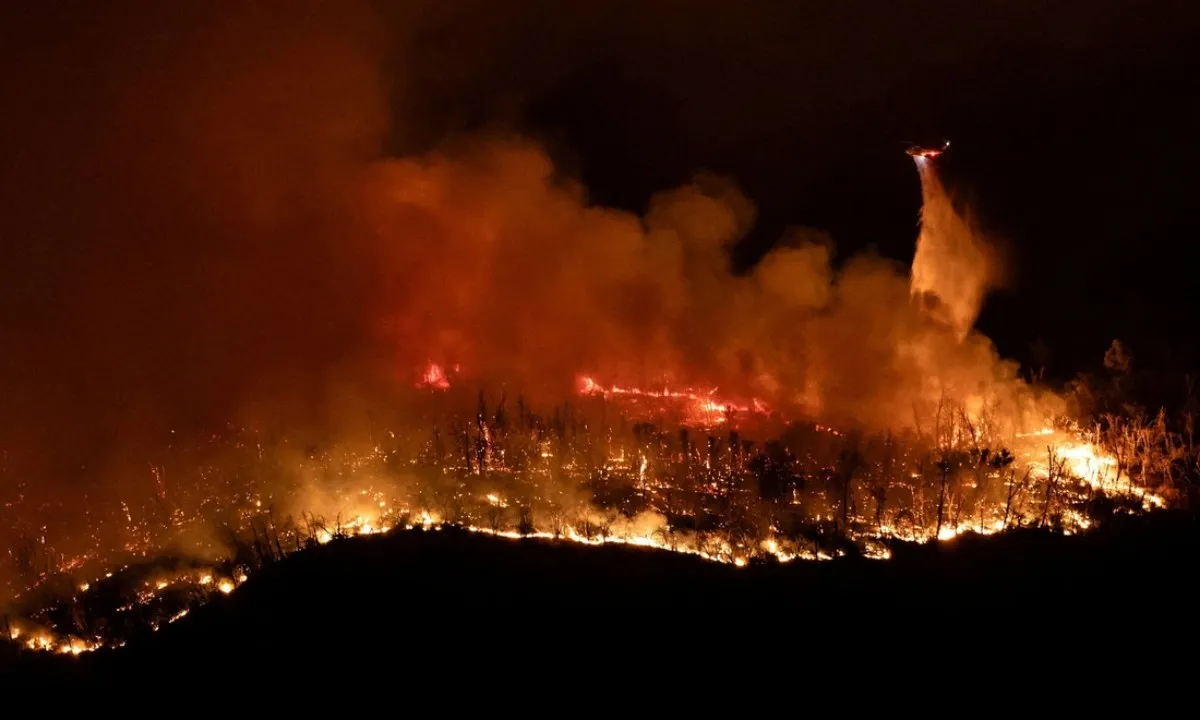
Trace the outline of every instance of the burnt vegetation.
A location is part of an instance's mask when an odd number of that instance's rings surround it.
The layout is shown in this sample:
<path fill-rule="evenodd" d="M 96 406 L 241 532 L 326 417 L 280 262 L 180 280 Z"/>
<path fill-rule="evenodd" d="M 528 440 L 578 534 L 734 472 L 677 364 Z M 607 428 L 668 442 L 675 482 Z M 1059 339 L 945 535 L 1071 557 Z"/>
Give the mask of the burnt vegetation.
<path fill-rule="evenodd" d="M 70 651 L 72 647 L 157 646 L 157 631 L 224 597 L 252 576 L 260 586 L 319 563 L 345 545 L 344 584 L 360 574 L 360 553 L 374 559 L 395 549 L 400 567 L 409 562 L 468 586 L 476 575 L 504 577 L 504 598 L 554 590 L 555 579 L 507 565 L 570 557 L 574 568 L 565 580 L 582 600 L 638 601 L 635 579 L 646 573 L 700 584 L 692 591 L 751 596 L 768 588 L 811 591 L 810 582 L 834 582 L 818 596 L 832 601 L 863 583 L 882 583 L 880 592 L 908 593 L 963 557 L 930 538 L 952 539 L 980 562 L 1025 563 L 1028 549 L 1053 548 L 1059 559 L 1077 552 L 1063 534 L 1101 534 L 1106 541 L 1078 541 L 1086 562 L 1102 563 L 1124 533 L 1162 540 L 1153 520 L 1142 520 L 1151 491 L 1176 508 L 1162 532 L 1187 544 L 1195 463 L 1186 408 L 1176 431 L 1166 410 L 1154 416 L 1099 414 L 1095 430 L 1115 459 L 1100 482 L 1084 482 L 1073 462 L 1037 436 L 1026 440 L 1027 458 L 995 443 L 958 408 L 940 407 L 926 432 L 870 434 L 795 422 L 754 441 L 755 426 L 729 417 L 724 429 L 677 427 L 668 419 L 631 421 L 607 408 L 572 403 L 539 416 L 518 397 L 515 413 L 479 394 L 471 423 L 452 422 L 407 434 L 388 431 L 368 453 L 348 453 L 336 447 L 305 447 L 305 463 L 291 464 L 290 446 L 232 434 L 215 442 L 238 490 L 222 498 L 204 479 L 223 476 L 216 460 L 196 462 L 195 448 L 160 458 L 152 477 L 161 492 L 141 507 L 122 507 L 127 529 L 144 533 L 148 550 L 204 520 L 208 541 L 150 560 L 134 560 L 108 575 L 84 583 L 82 568 L 40 536 L 22 532 L 10 546 L 9 559 L 31 586 L 3 622 L 13 647 Z M 664 559 L 651 551 L 607 550 L 580 564 L 596 548 L 545 549 L 543 542 L 566 539 L 618 547 L 634 541 L 709 558 Z M 287 490 L 310 499 L 315 489 L 335 496 L 331 513 L 287 511 Z M 466 527 L 516 538 L 539 538 L 532 548 L 507 550 Z M 1022 592 L 1027 576 L 1002 579 L 985 567 L 969 583 L 1014 583 L 1004 592 Z M 346 497 L 375 507 L 372 528 Z M 449 563 L 442 571 L 415 555 L 415 547 Z M 969 536 L 1005 530 L 1019 539 L 974 540 Z M 834 570 L 816 569 L 827 563 L 779 562 L 793 558 L 832 558 Z M 619 564 L 628 564 L 629 578 L 607 587 Z M 398 539 L 382 541 L 354 537 L 384 530 Z M 892 557 L 884 571 L 864 555 Z M 674 594 L 665 579 L 646 592 Z M 760 569 L 740 577 L 733 564 Z M 1115 391 L 1129 373 L 1113 374 Z M 942 592 L 935 581 L 923 593 Z"/>

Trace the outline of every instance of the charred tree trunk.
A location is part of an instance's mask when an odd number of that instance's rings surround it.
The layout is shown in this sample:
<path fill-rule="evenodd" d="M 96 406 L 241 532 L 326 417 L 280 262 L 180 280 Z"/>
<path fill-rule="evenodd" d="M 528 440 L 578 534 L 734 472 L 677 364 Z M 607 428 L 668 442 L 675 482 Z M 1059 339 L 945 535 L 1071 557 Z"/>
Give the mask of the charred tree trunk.
<path fill-rule="evenodd" d="M 1055 467 L 1055 456 L 1052 448 L 1047 446 L 1048 458 L 1048 471 L 1043 510 L 1038 523 L 1039 527 L 1044 527 L 1050 512 L 1051 505 L 1053 501 L 1055 486 L 1057 479 L 1057 471 Z"/>
<path fill-rule="evenodd" d="M 1015 469 L 1010 473 L 1003 522 L 1004 529 L 1008 529 L 1011 512 L 1012 502 L 1017 492 L 1018 487 L 1015 478 Z"/>
<path fill-rule="evenodd" d="M 943 524 L 948 481 L 949 461 L 943 460 L 938 462 L 938 467 L 940 474 L 940 484 L 936 520 L 936 526 L 934 538 L 940 537 L 940 533 Z"/>
<path fill-rule="evenodd" d="M 884 515 L 887 497 L 887 488 L 886 484 L 882 484 L 874 489 L 873 493 L 876 504 L 875 511 L 875 517 L 876 529 L 878 533 L 882 534 L 883 517 Z"/>

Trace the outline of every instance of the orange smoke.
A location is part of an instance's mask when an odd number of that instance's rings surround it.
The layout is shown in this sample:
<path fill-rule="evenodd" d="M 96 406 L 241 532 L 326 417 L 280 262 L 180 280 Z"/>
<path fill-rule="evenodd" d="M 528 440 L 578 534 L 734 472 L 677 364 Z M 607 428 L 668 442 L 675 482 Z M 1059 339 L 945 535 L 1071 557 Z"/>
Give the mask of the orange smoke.
<path fill-rule="evenodd" d="M 1004 416 L 1013 429 L 1045 422 L 1045 409 L 1017 376 L 1016 367 L 999 359 L 990 342 L 970 330 L 992 274 L 985 244 L 955 212 L 935 176 L 923 172 L 926 207 L 911 284 L 904 268 L 867 254 L 834 268 L 830 242 L 814 234 L 788 236 L 746 275 L 733 273 L 726 250 L 751 227 L 754 206 L 728 181 L 705 176 L 684 187 L 655 196 L 645 216 L 589 205 L 581 187 L 560 177 L 540 147 L 522 140 L 484 139 L 426 156 L 379 162 L 363 169 L 361 214 L 380 238 L 378 270 L 389 289 L 379 327 L 401 368 L 425 367 L 427 357 L 461 364 L 463 375 L 477 382 L 502 383 L 543 398 L 565 398 L 582 371 L 615 387 L 717 387 L 746 407 L 755 398 L 786 413 L 878 429 L 919 426 L 940 402 L 973 407 Z M 931 322 L 930 307 L 909 302 L 910 293 L 924 290 L 940 298 Z"/>
<path fill-rule="evenodd" d="M 816 233 L 791 233 L 746 274 L 731 271 L 728 251 L 754 224 L 754 205 L 728 180 L 706 176 L 652 197 L 643 215 L 594 206 L 578 183 L 563 177 L 542 147 L 521 138 L 480 137 L 402 158 L 385 155 L 390 99 L 366 4 L 307 2 L 276 13 L 258 4 L 216 9 L 205 3 L 153 14 L 87 13 L 30 33 L 27 45 L 5 47 L 4 71 L 34 68 L 20 86 L 28 98 L 0 116 L 6 161 L 0 169 L 0 232 L 15 250 L 0 271 L 10 298 L 0 335 L 9 351 L 0 373 L 7 414 L 0 421 L 4 491 L 47 516 L 29 523 L 52 536 L 83 521 L 86 503 L 129 501 L 136 509 L 165 482 L 169 499 L 179 486 L 146 473 L 146 465 L 197 436 L 208 449 L 213 426 L 266 427 L 296 444 L 371 436 L 375 422 L 363 406 L 395 409 L 419 381 L 431 387 L 518 389 L 531 404 L 574 397 L 577 374 L 590 373 L 610 387 L 721 389 L 707 404 L 752 407 L 755 399 L 786 417 L 818 417 L 829 423 L 885 428 L 927 425 L 945 400 L 993 412 L 1015 425 L 1043 410 L 987 340 L 968 330 L 990 279 L 986 253 L 927 175 L 925 223 L 913 271 L 913 287 L 934 292 L 951 311 L 948 323 L 934 323 L 910 301 L 909 269 L 868 254 L 834 266 L 832 243 Z M 240 470 L 210 474 L 233 485 L 247 476 Z M 101 532 L 124 538 L 127 528 L 111 524 Z M 62 30 L 72 42 L 49 42 Z"/>
<path fill-rule="evenodd" d="M 3 270 L 7 288 L 42 313 L 10 318 L 3 331 L 13 352 L 0 377 L 12 418 L 1 422 L 15 476 L 112 476 L 121 491 L 140 492 L 138 473 L 169 431 L 210 427 L 232 419 L 299 426 L 318 436 L 360 420 L 362 399 L 388 399 L 411 388 L 424 367 L 459 368 L 463 382 L 518 387 L 533 399 L 568 398 L 581 371 L 621 386 L 718 388 L 731 398 L 758 399 L 778 410 L 879 427 L 913 424 L 913 402 L 939 396 L 943 388 L 1010 388 L 1015 373 L 968 331 L 990 276 L 984 248 L 953 213 L 933 177 L 926 176 L 925 226 L 912 273 L 914 288 L 934 292 L 951 311 L 950 332 L 931 326 L 909 304 L 908 270 L 868 254 L 834 267 L 831 241 L 815 233 L 790 233 L 748 273 L 732 273 L 727 250 L 752 228 L 755 207 L 730 181 L 706 176 L 652 197 L 643 215 L 591 205 L 583 188 L 561 174 L 541 147 L 519 138 L 483 137 L 406 158 L 384 156 L 389 101 L 369 8 L 308 2 L 281 21 L 265 7 L 242 8 L 235 17 L 202 8 L 145 17 L 98 14 L 78 19 L 77 62 L 61 66 L 36 42 L 6 67 L 45 67 L 48 84 L 74 85 L 76 68 L 104 67 L 111 83 L 88 83 L 78 102 L 59 108 L 48 93 L 2 118 L 22 145 L 0 172 L 5 186 L 29 190 L 5 196 L 0 228 L 23 249 Z M 152 38 L 135 59 L 120 51 L 134 38 Z"/>

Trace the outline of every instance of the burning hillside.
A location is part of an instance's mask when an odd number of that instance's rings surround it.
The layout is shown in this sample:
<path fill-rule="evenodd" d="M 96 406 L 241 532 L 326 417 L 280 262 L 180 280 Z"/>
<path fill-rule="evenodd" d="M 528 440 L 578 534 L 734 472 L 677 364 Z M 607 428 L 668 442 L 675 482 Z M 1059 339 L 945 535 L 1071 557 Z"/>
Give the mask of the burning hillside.
<path fill-rule="evenodd" d="M 777 250 L 750 277 L 727 277 L 722 295 L 689 300 L 652 332 L 646 317 L 579 316 L 609 291 L 606 280 L 554 311 L 509 305 L 498 315 L 482 301 L 504 251 L 465 270 L 449 260 L 425 258 L 415 276 L 421 312 L 396 314 L 400 336 L 428 338 L 425 352 L 444 361 L 401 361 L 411 396 L 355 433 L 308 443 L 257 426 L 233 427 L 207 437 L 170 439 L 146 464 L 149 493 L 140 497 L 88 499 L 83 529 L 72 534 L 53 524 L 58 505 L 32 505 L 19 493 L 10 501 L 19 534 L 9 554 L 17 576 L 15 614 L 5 630 L 25 647 L 73 653 L 115 643 L 173 622 L 210 597 L 232 592 L 250 575 L 284 556 L 343 537 L 453 526 L 504 537 L 649 546 L 740 566 L 759 560 L 826 559 L 850 553 L 887 558 L 889 542 L 941 540 L 1031 525 L 1076 533 L 1117 512 L 1141 512 L 1164 504 L 1134 472 L 1061 417 L 1057 397 L 1024 385 L 969 326 L 986 290 L 986 272 L 960 273 L 984 257 L 968 223 L 954 213 L 926 158 L 919 158 L 926 203 L 911 287 L 918 303 L 897 295 L 900 276 L 871 260 L 833 274 L 827 249 L 811 244 Z M 711 273 L 721 239 L 733 237 L 738 196 L 714 195 L 697 184 L 651 211 L 649 236 L 618 222 L 643 254 L 665 241 L 683 272 L 695 260 L 683 237 L 699 238 Z M 420 195 L 400 193 L 397 212 L 420 214 L 456 195 L 457 168 L 404 161 L 394 188 L 421 188 Z M 504 217 L 532 200 L 483 197 L 476 213 L 430 215 L 423 224 L 457 240 L 527 222 Z M 586 232 L 593 212 L 602 228 L 618 220 L 549 185 L 545 167 L 525 176 L 541 213 L 567 212 L 556 232 Z M 557 367 L 575 356 L 572 390 L 559 400 L 546 401 Z M 559 325 L 600 333 L 583 344 L 535 340 Z M 644 385 L 623 384 L 631 358 L 662 368 Z M 526 148 L 490 149 L 504 163 L 538 158 Z M 715 321 L 713 332 L 689 340 L 682 328 L 703 318 Z M 712 377 L 728 384 L 701 386 L 671 379 Z M 465 273 L 451 282 L 417 281 L 451 271 Z M 568 298 L 577 291 L 554 279 L 549 287 Z M 540 367 L 549 383 L 534 383 L 525 372 Z M 711 312 L 693 318 L 696 302 Z"/>
<path fill-rule="evenodd" d="M 220 440 L 221 467 L 205 467 L 213 448 L 196 456 L 182 450 L 157 470 L 162 477 L 179 477 L 154 500 L 97 511 L 92 536 L 114 521 L 127 539 L 123 551 L 98 547 L 86 555 L 57 554 L 45 538 L 24 538 L 12 556 L 31 588 L 18 598 L 4 630 L 25 648 L 74 654 L 105 646 L 118 646 L 178 620 L 213 598 L 233 592 L 250 577 L 294 552 L 355 536 L 460 528 L 505 538 L 534 538 L 591 545 L 626 544 L 682 553 L 737 566 L 763 561 L 823 560 L 850 554 L 887 559 L 892 541 L 948 540 L 962 533 L 991 534 L 1008 528 L 1043 527 L 1076 534 L 1119 512 L 1141 512 L 1164 504 L 1075 430 L 1046 428 L 1012 437 L 1004 448 L 983 444 L 985 427 L 965 414 L 947 411 L 933 437 L 919 432 L 873 435 L 808 423 L 772 421 L 765 408 L 736 415 L 729 401 L 689 390 L 639 391 L 580 382 L 577 398 L 546 416 L 532 411 L 523 400 L 488 402 L 481 393 L 473 410 L 453 409 L 453 386 L 427 389 L 445 415 L 402 431 L 381 429 L 375 446 L 356 448 L 348 442 L 298 452 L 286 440 L 271 442 L 253 432 L 240 432 Z M 693 422 L 678 426 L 680 411 Z"/>
<path fill-rule="evenodd" d="M 370 20 L 320 4 L 279 24 L 249 8 L 241 25 L 205 11 L 167 28 L 135 63 L 85 45 L 113 63 L 113 81 L 86 98 L 98 121 L 81 149 L 50 142 L 23 148 L 14 167 L 33 176 L 70 161 L 68 178 L 105 178 L 64 213 L 55 194 L 0 208 L 0 223 L 65 240 L 28 262 L 45 277 L 52 323 L 19 318 L 3 377 L 11 404 L 0 435 L 8 635 L 29 647 L 76 653 L 158 629 L 289 554 L 350 536 L 456 527 L 499 536 L 651 546 L 735 565 L 860 554 L 886 559 L 893 541 L 925 541 L 1032 526 L 1076 533 L 1114 516 L 1161 506 L 1170 464 L 1156 464 L 1161 441 L 1142 435 L 1124 445 L 1065 419 L 1062 397 L 1024 382 L 972 326 L 997 273 L 988 243 L 953 206 L 929 156 L 916 156 L 923 188 L 922 226 L 911 271 L 871 254 L 836 263 L 829 238 L 812 231 L 792 231 L 746 273 L 731 270 L 730 250 L 754 225 L 755 207 L 730 181 L 706 175 L 652 198 L 644 215 L 597 206 L 531 141 L 480 136 L 401 157 L 383 155 L 381 65 L 359 40 Z M 141 37 L 140 21 L 115 34 Z M 113 239 L 109 245 L 91 244 L 91 231 Z"/>

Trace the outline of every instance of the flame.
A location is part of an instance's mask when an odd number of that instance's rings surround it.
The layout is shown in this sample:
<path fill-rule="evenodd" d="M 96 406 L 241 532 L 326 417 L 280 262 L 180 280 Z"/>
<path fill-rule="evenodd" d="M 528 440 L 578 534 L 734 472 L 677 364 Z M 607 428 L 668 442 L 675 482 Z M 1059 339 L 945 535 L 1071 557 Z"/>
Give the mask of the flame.
<path fill-rule="evenodd" d="M 612 523 L 599 518 L 559 525 L 554 530 L 534 528 L 522 531 L 463 522 L 455 525 L 468 531 L 507 539 L 534 539 L 590 545 L 618 544 L 691 555 L 709 561 L 745 568 L 754 557 L 771 557 L 782 563 L 802 559 L 819 561 L 833 559 L 837 554 L 771 533 L 763 539 L 749 543 L 720 535 L 707 536 L 672 530 L 664 517 L 647 513 Z M 1114 467 L 1116 460 L 1077 431 L 1047 426 L 1018 436 L 1018 440 L 1032 444 L 1026 451 L 1052 447 L 1053 463 L 1063 463 L 1065 475 L 1061 480 L 1069 491 L 1071 480 L 1083 487 L 1121 493 L 1105 470 Z M 348 499 L 370 497 L 369 511 L 359 511 L 334 532 L 324 527 L 316 529 L 312 539 L 321 544 L 356 535 L 379 535 L 397 531 L 438 531 L 445 525 L 439 514 L 423 507 L 414 509 L 395 498 L 374 499 L 379 491 L 364 488 L 344 494 Z M 883 561 L 892 556 L 883 541 L 892 538 L 921 541 L 950 541 L 965 533 L 994 534 L 1007 528 L 999 506 L 992 504 L 970 519 L 945 523 L 940 527 L 899 527 L 893 522 L 876 526 L 866 518 L 855 517 L 855 539 L 862 543 L 864 556 Z M 137 602 L 148 607 L 159 601 L 160 593 L 174 587 L 213 588 L 229 596 L 249 579 L 246 570 L 237 570 L 231 578 L 212 569 L 188 570 L 146 582 Z M 108 645 L 124 644 L 118 639 L 62 637 L 47 629 L 27 630 L 13 623 L 9 632 L 12 641 L 22 637 L 25 648 L 75 656 Z M 652 497 L 665 481 L 647 472 L 649 460 L 644 454 L 638 456 L 637 471 Z M 1072 510 L 1064 515 L 1064 532 L 1069 534 L 1087 529 L 1091 520 Z M 509 501 L 497 490 L 478 497 L 485 507 L 508 508 Z M 1147 509 L 1164 505 L 1163 499 L 1147 490 L 1126 490 L 1142 499 Z M 155 630 L 188 616 L 191 608 L 180 608 L 151 626 Z M 651 393 L 648 397 L 705 397 L 686 390 Z M 1031 459 L 1028 466 L 1043 473 L 1034 477 L 1039 482 L 1049 482 L 1049 470 Z M 85 593 L 96 583 L 84 581 L 77 586 Z M 604 391 L 614 395 L 635 394 L 633 389 L 611 393 L 611 388 Z M 709 492 L 721 493 L 719 482 Z M 412 519 L 400 524 L 394 520 L 406 517 Z M 112 571 L 102 577 L 112 579 Z"/>
<path fill-rule="evenodd" d="M 430 361 L 423 371 L 417 385 L 418 387 L 435 390 L 445 390 L 449 389 L 451 385 L 448 377 L 442 366 Z"/>
<path fill-rule="evenodd" d="M 654 403 L 654 409 L 659 412 L 665 411 L 668 403 L 674 402 L 682 405 L 683 423 L 701 426 L 711 426 L 726 423 L 732 413 L 753 413 L 761 415 L 769 414 L 770 410 L 766 403 L 755 397 L 747 405 L 717 398 L 718 388 L 703 391 L 687 387 L 673 389 L 665 386 L 660 390 L 655 390 L 615 385 L 602 385 L 589 375 L 578 375 L 576 383 L 578 394 L 611 398 L 625 398 L 636 404 L 639 400 L 659 401 Z"/>

